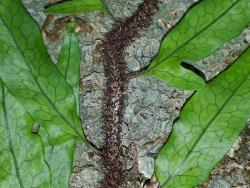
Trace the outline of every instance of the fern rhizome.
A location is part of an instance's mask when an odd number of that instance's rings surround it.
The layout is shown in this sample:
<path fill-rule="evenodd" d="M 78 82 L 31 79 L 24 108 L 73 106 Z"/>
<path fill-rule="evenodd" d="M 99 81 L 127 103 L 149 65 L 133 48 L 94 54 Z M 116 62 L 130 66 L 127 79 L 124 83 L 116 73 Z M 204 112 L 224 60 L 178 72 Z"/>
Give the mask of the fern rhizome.
<path fill-rule="evenodd" d="M 125 154 L 122 145 L 122 137 L 121 139 L 123 117 L 124 101 L 124 93 L 126 90 L 130 73 L 126 71 L 126 66 L 124 62 L 126 48 L 132 44 L 138 37 L 141 30 L 149 26 L 153 15 L 157 11 L 159 0 L 146 0 L 140 4 L 133 15 L 125 19 L 116 21 L 112 29 L 106 34 L 100 51 L 101 53 L 105 71 L 106 79 L 106 88 L 104 92 L 103 121 L 103 128 L 105 136 L 101 154 L 104 170 L 104 178 L 101 184 L 103 188 L 115 188 L 119 186 L 124 179 L 125 174 L 125 170 L 124 166 L 125 162 Z"/>

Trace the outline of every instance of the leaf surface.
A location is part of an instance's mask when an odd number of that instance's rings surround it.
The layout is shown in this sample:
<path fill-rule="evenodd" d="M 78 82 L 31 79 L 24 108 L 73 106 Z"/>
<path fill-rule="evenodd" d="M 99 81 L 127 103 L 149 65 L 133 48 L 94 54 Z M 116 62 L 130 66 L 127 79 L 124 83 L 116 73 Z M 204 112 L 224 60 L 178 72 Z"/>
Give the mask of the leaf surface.
<path fill-rule="evenodd" d="M 250 47 L 233 65 L 218 77 L 212 81 L 203 89 L 196 92 L 186 104 L 181 112 L 180 117 L 173 126 L 173 131 L 166 145 L 160 151 L 155 162 L 155 172 L 162 188 L 191 188 L 207 179 L 212 169 L 224 156 L 230 149 L 246 125 L 247 120 L 250 116 Z"/>
<path fill-rule="evenodd" d="M 187 89 L 198 89 L 203 87 L 204 83 L 203 79 L 193 72 L 181 66 L 181 62 L 184 61 L 190 63 L 200 60 L 203 58 L 208 56 L 224 43 L 239 35 L 240 33 L 250 21 L 250 0 L 203 0 L 191 8 L 175 28 L 166 35 L 162 42 L 158 53 L 154 58 L 144 74 L 146 75 L 155 76 L 160 79 L 167 82 L 169 85 L 180 88 Z"/>
<path fill-rule="evenodd" d="M 39 136 L 40 134 L 43 141 L 45 149 L 45 159 L 49 166 L 50 167 L 52 180 L 51 185 L 52 188 L 58 188 L 56 187 L 64 188 L 69 187 L 69 179 L 72 172 L 73 157 L 74 153 L 75 144 L 75 140 L 70 140 L 61 144 L 54 146 L 49 143 L 49 135 L 43 127 L 41 127 L 39 131 Z"/>
<path fill-rule="evenodd" d="M 38 135 L 33 135 L 30 131 L 34 123 L 31 117 L 27 113 L 25 109 L 9 94 L 0 79 L 0 139 L 1 143 L 0 148 L 0 187 L 5 188 L 23 188 L 32 187 L 47 188 L 51 187 L 51 181 L 50 170 L 47 164 L 44 159 L 43 146 L 42 141 Z"/>
<path fill-rule="evenodd" d="M 69 187 L 69 180 L 72 170 L 73 157 L 75 145 L 75 140 L 70 140 L 64 143 L 55 146 L 51 146 L 49 142 L 49 135 L 46 130 L 41 127 L 39 133 L 43 140 L 46 147 L 45 149 L 46 157 L 47 162 L 50 166 L 52 177 L 52 187 Z M 80 52 L 78 40 L 77 36 L 75 32 L 75 22 L 71 22 L 67 25 L 67 29 L 64 38 L 63 44 L 57 66 L 58 69 L 64 77 L 65 79 L 72 88 L 76 99 L 77 107 L 77 114 L 79 110 L 79 91 L 80 69 Z M 60 156 L 60 160 L 58 160 L 58 156 Z"/>
<path fill-rule="evenodd" d="M 61 72 L 65 79 L 73 89 L 76 100 L 77 108 L 78 110 L 79 104 L 79 91 L 80 71 L 80 63 L 81 59 L 80 52 L 79 44 L 78 40 L 77 35 L 75 32 L 75 24 L 74 22 L 70 22 L 67 27 L 66 34 L 65 32 L 63 44 L 60 55 L 57 65 L 59 71 Z"/>
<path fill-rule="evenodd" d="M 85 13 L 97 11 L 100 11 L 105 12 L 105 6 L 102 0 L 69 0 L 71 1 L 67 1 L 63 2 L 50 6 L 47 8 L 45 10 L 46 13 L 63 14 L 70 14 Z"/>
<path fill-rule="evenodd" d="M 57 69 L 55 65 L 51 61 L 43 42 L 39 27 L 25 9 L 19 0 L 2 0 L 0 3 L 0 42 L 2 46 L 0 49 L 0 77 L 3 81 L 11 94 L 18 100 L 38 123 L 46 128 L 50 135 L 50 144 L 58 144 L 72 138 L 78 138 L 85 141 L 81 126 L 81 122 L 77 114 L 74 94 L 72 89 L 63 76 Z"/>

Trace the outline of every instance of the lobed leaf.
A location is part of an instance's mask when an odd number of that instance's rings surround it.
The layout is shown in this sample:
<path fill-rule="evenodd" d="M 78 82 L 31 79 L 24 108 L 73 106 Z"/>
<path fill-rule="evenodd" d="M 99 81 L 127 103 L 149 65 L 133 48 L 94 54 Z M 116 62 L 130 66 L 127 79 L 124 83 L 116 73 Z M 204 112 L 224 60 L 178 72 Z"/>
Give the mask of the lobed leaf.
<path fill-rule="evenodd" d="M 204 83 L 203 79 L 193 72 L 181 66 L 181 62 L 185 61 L 191 63 L 200 60 L 215 51 L 219 46 L 240 34 L 240 33 L 250 21 L 250 0 L 203 0 L 191 8 L 176 27 L 172 31 L 166 35 L 161 44 L 158 54 L 155 56 L 150 65 L 144 74 L 146 75 L 155 76 L 160 79 L 167 82 L 169 85 L 185 89 L 198 89 L 203 87 Z"/>
<path fill-rule="evenodd" d="M 155 172 L 157 177 L 160 182 L 162 188 L 191 188 L 207 179 L 212 169 L 223 157 L 230 149 L 233 144 L 246 125 L 247 120 L 250 116 L 250 48 L 248 48 L 240 58 L 228 69 L 218 77 L 212 81 L 203 89 L 194 94 L 184 107 L 177 122 L 174 124 L 173 131 L 166 145 L 160 151 L 155 162 Z"/>
<path fill-rule="evenodd" d="M 3 84 L 0 79 L 0 139 L 1 143 L 0 148 L 0 187 L 5 188 L 9 188 L 13 187 L 18 188 L 34 187 L 45 188 L 51 187 L 51 181 L 50 170 L 47 164 L 44 159 L 44 155 L 43 150 L 44 149 L 42 141 L 38 135 L 33 135 L 31 131 L 30 131 L 34 123 L 31 117 L 27 113 L 23 107 L 9 94 L 7 90 Z"/>
<path fill-rule="evenodd" d="M 100 11 L 105 12 L 105 5 L 102 0 L 68 0 L 70 1 L 66 1 L 58 3 L 54 5 L 50 6 L 44 10 L 45 13 L 62 14 L 70 14 L 85 13 L 97 11 Z"/>
<path fill-rule="evenodd" d="M 65 34 L 60 56 L 57 65 L 58 70 L 61 72 L 65 79 L 73 89 L 76 100 L 77 105 L 77 113 L 79 110 L 78 111 L 79 102 L 79 96 L 80 66 L 80 62 L 81 60 L 79 44 L 78 40 L 77 35 L 75 32 L 75 24 L 74 22 L 70 22 L 67 27 L 66 33 Z"/>
<path fill-rule="evenodd" d="M 3 81 L 11 94 L 22 104 L 29 113 L 40 125 L 44 126 L 50 135 L 50 144 L 59 144 L 73 138 L 77 138 L 85 141 L 81 126 L 81 122 L 77 114 L 76 108 L 76 104 L 73 90 L 51 61 L 43 42 L 39 28 L 35 22 L 25 9 L 20 1 L 21 0 L 2 0 L 0 3 L 0 43 L 2 47 L 0 49 L 0 77 Z"/>

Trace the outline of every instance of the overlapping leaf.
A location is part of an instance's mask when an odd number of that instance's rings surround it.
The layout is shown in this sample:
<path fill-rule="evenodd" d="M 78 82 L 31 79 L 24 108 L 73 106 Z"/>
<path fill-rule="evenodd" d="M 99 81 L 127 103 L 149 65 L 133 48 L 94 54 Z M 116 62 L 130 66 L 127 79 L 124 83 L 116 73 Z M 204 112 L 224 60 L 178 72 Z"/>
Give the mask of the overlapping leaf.
<path fill-rule="evenodd" d="M 2 0 L 0 3 L 0 41 L 1 45 L 0 52 L 0 77 L 6 85 L 9 91 L 25 108 L 38 123 L 45 127 L 50 135 L 50 144 L 58 144 L 72 138 L 78 138 L 85 140 L 82 132 L 81 123 L 76 110 L 76 104 L 74 94 L 72 89 L 63 76 L 51 61 L 43 42 L 38 26 L 27 12 L 19 0 Z"/>
<path fill-rule="evenodd" d="M 22 188 L 29 187 L 40 187 L 44 188 L 55 187 L 68 187 L 72 164 L 75 144 L 75 140 L 70 140 L 62 144 L 54 146 L 49 144 L 49 136 L 43 127 L 40 128 L 39 135 L 35 135 L 31 133 L 31 128 L 34 123 L 30 116 L 26 112 L 24 108 L 8 93 L 6 88 L 0 83 L 1 87 L 0 100 L 0 139 L 1 143 L 0 152 L 0 187 L 18 187 Z"/>
<path fill-rule="evenodd" d="M 27 114 L 25 110 L 8 92 L 0 80 L 0 143 L 1 141 L 0 150 L 0 187 L 5 188 L 25 188 L 32 187 L 47 188 L 51 187 L 51 177 L 50 170 L 47 164 L 44 159 L 43 143 L 38 135 L 33 135 L 30 130 L 34 123 L 31 117 Z"/>
<path fill-rule="evenodd" d="M 69 178 L 71 174 L 72 170 L 72 164 L 75 145 L 75 140 L 70 140 L 62 144 L 55 146 L 51 146 L 48 139 L 49 135 L 44 128 L 40 128 L 39 133 L 44 141 L 45 147 L 46 159 L 50 167 L 52 176 L 52 187 L 68 187 L 69 182 Z M 64 39 L 63 45 L 59 59 L 57 65 L 58 70 L 60 71 L 66 80 L 70 85 L 73 89 L 77 103 L 77 110 L 78 108 L 79 89 L 80 71 L 80 51 L 78 41 L 76 34 L 74 30 L 76 25 L 73 22 L 68 24 Z M 58 156 L 60 156 L 60 160 L 58 160 Z"/>
<path fill-rule="evenodd" d="M 39 131 L 39 135 L 43 138 L 40 144 L 44 147 L 36 148 L 37 151 L 41 151 L 45 150 L 44 162 L 46 160 L 45 167 L 49 166 L 50 171 L 49 173 L 51 182 L 47 185 L 43 185 L 43 187 L 68 187 L 69 182 L 68 182 L 71 171 L 73 157 L 75 144 L 75 140 L 70 140 L 61 144 L 57 143 L 56 146 L 50 142 L 50 134 L 43 127 L 43 123 Z M 60 71 L 64 78 L 74 90 L 75 98 L 79 99 L 78 98 L 79 91 L 80 57 L 80 52 L 76 35 L 74 32 L 74 24 L 70 23 L 68 27 L 67 33 L 66 33 L 62 50 L 57 67 L 59 71 Z M 60 126 L 56 124 L 58 122 L 51 121 L 48 126 Z M 19 146 L 18 143 L 16 147 L 21 148 L 25 147 L 24 143 L 21 141 Z M 24 127 L 23 128 L 30 133 L 30 137 L 31 135 L 30 126 Z M 5 187 L 12 187 L 12 184 L 7 184 L 11 182 L 7 182 Z M 10 173 L 7 169 L 5 173 Z M 24 186 L 27 187 L 32 187 L 30 186 Z M 13 121 L 17 119 L 12 119 Z M 28 176 L 31 178 L 33 176 Z M 74 96 L 72 91 L 73 98 Z M 19 187 L 13 185 L 15 187 Z"/>
<path fill-rule="evenodd" d="M 161 184 L 161 188 L 191 188 L 205 180 L 209 175 L 212 169 L 223 157 L 230 149 L 245 126 L 248 118 L 250 117 L 250 47 L 231 67 L 214 80 L 209 83 L 205 88 L 197 92 L 193 96 L 184 107 L 181 113 L 180 117 L 174 125 L 173 131 L 170 138 L 167 143 L 160 151 L 155 163 L 155 173 Z"/>
<path fill-rule="evenodd" d="M 61 52 L 57 65 L 59 71 L 61 72 L 65 79 L 71 86 L 74 92 L 75 98 L 76 98 L 77 108 L 78 110 L 79 102 L 79 92 L 80 72 L 80 61 L 81 61 L 79 44 L 77 36 L 75 32 L 75 24 L 74 22 L 70 22 L 67 27 L 66 33 L 65 33 L 63 45 L 61 51 Z"/>
<path fill-rule="evenodd" d="M 105 12 L 105 5 L 102 0 L 71 0 L 69 1 L 61 2 L 57 4 L 50 6 L 47 8 L 45 10 L 46 13 L 61 14 L 69 14 L 84 13 L 96 11 L 100 11 Z"/>
<path fill-rule="evenodd" d="M 191 63 L 201 59 L 209 55 L 217 49 L 222 44 L 237 36 L 250 21 L 250 0 L 202 0 L 189 11 L 175 28 L 169 33 L 166 36 L 162 42 L 159 52 L 152 61 L 145 73 L 145 75 L 155 76 L 172 86 L 187 89 L 195 89 L 203 87 L 204 83 L 203 79 L 190 70 L 186 69 L 180 65 L 183 61 Z"/>

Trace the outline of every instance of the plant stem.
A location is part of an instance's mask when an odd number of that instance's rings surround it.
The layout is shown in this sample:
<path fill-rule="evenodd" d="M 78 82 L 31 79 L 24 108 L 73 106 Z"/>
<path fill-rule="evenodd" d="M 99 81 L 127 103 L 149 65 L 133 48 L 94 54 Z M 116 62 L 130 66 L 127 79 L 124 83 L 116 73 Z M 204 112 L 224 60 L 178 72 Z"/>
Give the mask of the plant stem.
<path fill-rule="evenodd" d="M 125 19 L 116 21 L 111 31 L 105 34 L 101 51 L 104 67 L 106 79 L 106 88 L 104 92 L 103 123 L 104 137 L 104 143 L 102 149 L 101 156 L 103 160 L 104 173 L 104 178 L 101 184 L 103 188 L 116 188 L 121 184 L 125 177 L 125 172 L 126 158 L 123 150 L 122 139 L 123 113 L 124 107 L 124 95 L 127 88 L 129 76 L 127 72 L 127 68 L 124 62 L 127 47 L 131 45 L 138 37 L 141 30 L 149 26 L 153 16 L 157 9 L 159 0 L 144 0 L 144 2 L 139 5 L 138 8 L 133 15 Z"/>

